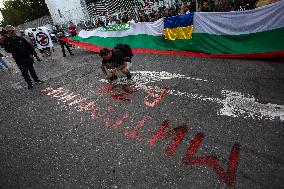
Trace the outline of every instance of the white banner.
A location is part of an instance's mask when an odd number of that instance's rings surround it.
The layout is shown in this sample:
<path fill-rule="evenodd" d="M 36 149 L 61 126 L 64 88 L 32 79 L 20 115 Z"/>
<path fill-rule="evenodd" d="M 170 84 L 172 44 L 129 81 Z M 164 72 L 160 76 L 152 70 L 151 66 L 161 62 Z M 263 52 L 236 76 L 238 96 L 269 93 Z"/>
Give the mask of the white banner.
<path fill-rule="evenodd" d="M 126 30 L 114 31 L 108 31 L 106 32 L 100 31 L 100 28 L 91 31 L 81 30 L 78 35 L 79 37 L 84 38 L 88 38 L 93 36 L 104 37 L 104 38 L 111 37 L 122 37 L 132 35 L 147 34 L 145 35 L 159 36 L 163 35 L 164 24 L 163 19 L 161 19 L 155 22 L 148 22 L 134 23 L 130 23 L 130 29 Z"/>
<path fill-rule="evenodd" d="M 53 47 L 53 44 L 49 33 L 47 29 L 43 28 L 37 28 L 36 31 L 33 31 L 33 35 L 35 39 L 36 44 L 39 50 L 40 49 L 49 48 Z"/>

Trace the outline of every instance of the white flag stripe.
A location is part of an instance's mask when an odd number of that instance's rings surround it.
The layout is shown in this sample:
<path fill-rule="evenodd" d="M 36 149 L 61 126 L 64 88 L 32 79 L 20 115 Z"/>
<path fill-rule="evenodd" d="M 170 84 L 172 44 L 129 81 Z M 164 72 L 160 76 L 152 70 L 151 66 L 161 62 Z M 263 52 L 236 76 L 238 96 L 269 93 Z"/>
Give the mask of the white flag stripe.
<path fill-rule="evenodd" d="M 194 15 L 194 33 L 204 33 L 220 35 L 236 35 L 254 33 L 267 31 L 284 27 L 284 1 L 281 1 L 259 8 L 253 10 L 236 12 L 196 12 Z"/>

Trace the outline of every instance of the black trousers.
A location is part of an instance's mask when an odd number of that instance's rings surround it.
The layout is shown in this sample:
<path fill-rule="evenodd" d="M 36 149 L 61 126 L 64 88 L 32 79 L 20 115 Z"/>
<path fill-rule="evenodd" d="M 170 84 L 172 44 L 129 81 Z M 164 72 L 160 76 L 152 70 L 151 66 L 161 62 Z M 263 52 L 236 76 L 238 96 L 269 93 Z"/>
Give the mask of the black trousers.
<path fill-rule="evenodd" d="M 59 41 L 62 51 L 64 57 L 65 55 L 66 57 L 65 48 L 64 49 L 65 45 L 67 49 L 71 56 L 71 54 L 73 54 L 70 48 L 67 44 L 67 43 L 63 41 Z"/>
<path fill-rule="evenodd" d="M 30 77 L 31 74 L 31 78 L 32 77 L 34 81 L 38 81 L 39 80 L 35 71 L 34 68 L 33 63 L 34 65 L 34 59 L 31 57 L 28 57 L 24 58 L 19 59 L 21 60 L 16 61 L 16 63 L 18 66 L 25 80 L 28 85 L 32 85 L 32 81 Z"/>

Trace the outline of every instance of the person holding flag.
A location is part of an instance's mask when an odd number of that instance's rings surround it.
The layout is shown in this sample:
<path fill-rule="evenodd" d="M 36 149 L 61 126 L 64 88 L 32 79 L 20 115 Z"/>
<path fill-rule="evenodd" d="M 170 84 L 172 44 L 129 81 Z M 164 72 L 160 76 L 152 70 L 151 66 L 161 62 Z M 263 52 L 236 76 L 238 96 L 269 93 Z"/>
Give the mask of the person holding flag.
<path fill-rule="evenodd" d="M 43 52 L 45 59 L 46 63 L 48 61 L 48 57 L 51 57 L 52 55 L 51 50 L 50 50 L 53 46 L 52 40 L 48 30 L 47 29 L 43 27 L 40 27 L 33 31 L 33 35 L 35 39 L 36 45 L 39 50 Z"/>
<path fill-rule="evenodd" d="M 62 29 L 57 25 L 54 27 L 56 28 L 55 32 L 60 45 L 62 50 L 63 56 L 64 57 L 66 57 L 65 48 L 65 46 L 72 57 L 74 55 L 71 50 L 69 46 L 66 42 L 61 39 L 61 38 L 65 38 L 66 36 L 64 30 Z"/>

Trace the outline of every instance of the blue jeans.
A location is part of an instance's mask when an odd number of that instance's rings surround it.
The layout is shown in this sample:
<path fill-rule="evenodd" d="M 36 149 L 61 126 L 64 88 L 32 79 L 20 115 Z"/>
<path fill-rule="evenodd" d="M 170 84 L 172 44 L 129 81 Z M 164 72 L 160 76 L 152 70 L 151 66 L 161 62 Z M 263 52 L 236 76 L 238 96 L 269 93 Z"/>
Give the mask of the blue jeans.
<path fill-rule="evenodd" d="M 3 69 L 4 67 L 9 68 L 7 64 L 5 62 L 1 56 L 0 58 L 0 69 Z"/>

